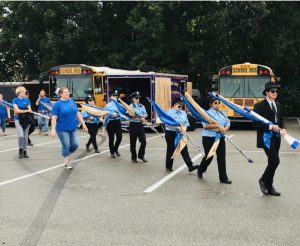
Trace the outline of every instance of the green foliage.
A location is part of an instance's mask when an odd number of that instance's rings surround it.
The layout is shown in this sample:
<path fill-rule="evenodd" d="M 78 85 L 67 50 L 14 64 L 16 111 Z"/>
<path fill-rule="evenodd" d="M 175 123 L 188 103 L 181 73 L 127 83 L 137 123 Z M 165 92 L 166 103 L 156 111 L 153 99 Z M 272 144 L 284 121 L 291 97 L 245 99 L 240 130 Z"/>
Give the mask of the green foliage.
<path fill-rule="evenodd" d="M 50 67 L 61 64 L 74 63 L 108 66 L 118 68 L 184 74 L 188 74 L 195 87 L 205 90 L 209 88 L 211 76 L 224 66 L 237 63 L 251 62 L 270 66 L 281 79 L 285 88 L 291 88 L 296 92 L 292 96 L 288 90 L 284 92 L 282 99 L 289 104 L 287 110 L 291 116 L 294 110 L 300 107 L 298 99 L 300 87 L 298 80 L 300 76 L 299 56 L 300 52 L 300 41 L 298 33 L 300 29 L 300 5 L 296 2 L 172 2 L 165 1 L 157 2 L 75 2 L 41 2 L 37 1 L 29 2 L 15 2 L 0 2 L 0 81 L 8 81 L 32 79 L 37 79 L 47 72 Z"/>

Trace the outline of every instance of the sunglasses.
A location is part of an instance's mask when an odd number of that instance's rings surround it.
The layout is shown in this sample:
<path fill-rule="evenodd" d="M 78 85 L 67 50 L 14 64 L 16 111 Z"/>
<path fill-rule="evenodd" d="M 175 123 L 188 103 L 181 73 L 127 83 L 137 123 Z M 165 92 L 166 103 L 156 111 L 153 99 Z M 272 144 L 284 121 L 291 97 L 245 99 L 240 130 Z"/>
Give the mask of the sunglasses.
<path fill-rule="evenodd" d="M 138 100 L 140 98 L 135 98 L 133 99 Z"/>
<path fill-rule="evenodd" d="M 272 94 L 276 94 L 274 93 L 278 94 L 278 90 L 276 90 L 272 89 L 274 90 L 269 90 L 269 92 L 271 92 Z"/>
<path fill-rule="evenodd" d="M 215 101 L 214 100 L 213 104 L 217 105 L 221 103 L 219 101 Z"/>

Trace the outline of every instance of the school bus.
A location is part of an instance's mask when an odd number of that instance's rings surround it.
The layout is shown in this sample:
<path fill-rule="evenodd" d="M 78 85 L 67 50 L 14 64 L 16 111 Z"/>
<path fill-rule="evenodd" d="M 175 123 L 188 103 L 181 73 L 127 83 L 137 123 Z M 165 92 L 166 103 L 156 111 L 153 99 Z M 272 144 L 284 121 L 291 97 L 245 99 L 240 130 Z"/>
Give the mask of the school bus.
<path fill-rule="evenodd" d="M 67 64 L 50 68 L 49 73 L 49 87 L 50 97 L 52 101 L 58 100 L 57 90 L 64 86 L 69 89 L 72 97 L 78 104 L 83 103 L 85 98 L 88 96 L 92 96 L 95 98 L 97 106 L 102 107 L 109 101 L 109 93 L 114 90 L 118 90 L 125 101 L 129 102 L 129 95 L 136 91 L 140 91 L 143 97 L 141 99 L 141 103 L 144 104 L 153 124 L 159 124 L 159 118 L 155 116 L 152 107 L 146 99 L 148 97 L 157 102 L 164 108 L 166 109 L 170 108 L 172 98 L 179 97 L 179 93 L 185 90 L 192 94 L 192 83 L 188 81 L 188 75 L 169 74 L 150 72 L 142 72 L 138 70 L 129 70 L 115 69 L 107 67 L 99 67 L 80 64 Z"/>
<path fill-rule="evenodd" d="M 242 64 L 238 64 L 227 66 L 223 68 L 219 71 L 218 75 L 214 75 L 212 79 L 212 90 L 233 102 L 239 105 L 253 109 L 254 104 L 264 99 L 263 92 L 265 84 L 268 82 L 279 82 L 281 78 L 277 78 L 274 74 L 271 68 L 264 65 L 255 64 L 247 63 Z M 227 107 L 223 104 L 221 104 L 221 111 L 229 117 L 233 121 L 247 121 L 237 113 Z"/>

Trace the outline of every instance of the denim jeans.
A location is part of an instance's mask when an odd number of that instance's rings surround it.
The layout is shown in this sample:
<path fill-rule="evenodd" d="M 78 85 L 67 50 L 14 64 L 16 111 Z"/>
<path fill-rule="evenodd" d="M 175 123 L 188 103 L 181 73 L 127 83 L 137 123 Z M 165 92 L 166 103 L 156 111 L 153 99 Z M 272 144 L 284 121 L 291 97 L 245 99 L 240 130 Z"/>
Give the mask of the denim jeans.
<path fill-rule="evenodd" d="M 6 123 L 7 117 L 5 116 L 0 116 L 0 133 L 4 132 L 2 133 L 4 133 L 6 128 Z"/>
<path fill-rule="evenodd" d="M 17 131 L 18 137 L 18 139 L 19 149 L 23 149 L 23 151 L 25 151 L 27 150 L 28 140 L 29 125 L 24 129 L 20 124 L 19 120 L 17 119 L 15 119 L 15 126 Z"/>
<path fill-rule="evenodd" d="M 57 131 L 57 134 L 61 142 L 62 146 L 62 155 L 64 158 L 67 157 L 77 149 L 79 145 L 79 139 L 76 130 L 74 131 Z"/>
<path fill-rule="evenodd" d="M 40 131 L 44 133 L 47 133 L 48 131 L 49 119 L 41 116 L 38 116 L 38 126 Z M 43 112 L 45 113 L 41 113 L 44 115 L 48 116 L 48 112 Z"/>

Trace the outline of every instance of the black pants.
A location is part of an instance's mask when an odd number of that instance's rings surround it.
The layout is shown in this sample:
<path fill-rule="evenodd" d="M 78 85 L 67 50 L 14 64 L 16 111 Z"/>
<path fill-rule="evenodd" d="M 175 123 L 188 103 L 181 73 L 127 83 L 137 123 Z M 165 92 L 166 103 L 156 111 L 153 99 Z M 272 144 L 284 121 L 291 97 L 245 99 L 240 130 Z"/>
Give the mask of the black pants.
<path fill-rule="evenodd" d="M 220 181 L 224 181 L 228 180 L 227 174 L 226 171 L 226 153 L 225 138 L 221 136 L 219 145 L 216 152 L 217 157 L 217 161 Z M 212 157 L 207 160 L 206 159 L 207 156 L 211 148 L 215 141 L 215 137 L 207 137 L 203 136 L 202 138 L 203 148 L 204 146 L 205 155 L 202 160 L 198 169 L 198 173 L 204 173 L 207 169 L 213 159 L 213 157 Z"/>
<path fill-rule="evenodd" d="M 146 145 L 146 140 L 145 131 L 142 123 L 140 122 L 130 122 L 129 126 L 130 140 L 130 148 L 132 161 L 137 159 L 137 157 L 141 159 L 144 158 Z M 140 144 L 141 144 L 137 156 L 136 149 L 136 143 L 138 137 Z"/>
<path fill-rule="evenodd" d="M 30 144 L 31 143 L 31 139 L 29 137 L 30 134 L 34 132 L 35 128 L 35 125 L 34 124 L 30 124 L 28 135 L 28 143 Z"/>
<path fill-rule="evenodd" d="M 117 151 L 118 151 L 118 149 L 122 139 L 122 134 L 121 121 L 119 120 L 112 120 L 110 121 L 109 121 L 106 128 L 108 133 L 109 139 L 109 145 L 110 153 L 113 154 Z M 114 141 L 115 137 L 116 134 L 116 141 Z"/>
<path fill-rule="evenodd" d="M 173 159 L 171 159 L 172 156 L 175 150 L 175 146 L 176 132 L 174 131 L 170 131 L 166 130 L 165 133 L 165 137 L 167 145 L 166 162 L 166 168 L 172 168 L 173 166 Z M 189 167 L 193 165 L 193 163 L 189 155 L 188 149 L 186 145 L 182 150 L 181 153 L 183 159 L 187 166 Z"/>
<path fill-rule="evenodd" d="M 272 188 L 273 180 L 275 173 L 276 170 L 280 162 L 279 155 L 279 151 L 281 142 L 281 138 L 279 137 L 278 139 L 274 134 L 270 140 L 270 149 L 268 149 L 265 147 L 264 146 L 264 150 L 268 158 L 268 164 L 262 176 L 262 179 L 265 183 L 268 189 L 270 189 Z"/>
<path fill-rule="evenodd" d="M 98 134 L 99 124 L 97 123 L 87 123 L 86 125 L 88 129 L 88 134 L 89 132 L 90 137 L 86 145 L 86 147 L 89 147 L 91 143 L 96 151 L 97 149 L 98 151 L 98 148 L 96 140 L 97 132 Z"/>

